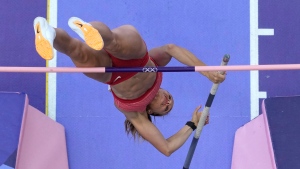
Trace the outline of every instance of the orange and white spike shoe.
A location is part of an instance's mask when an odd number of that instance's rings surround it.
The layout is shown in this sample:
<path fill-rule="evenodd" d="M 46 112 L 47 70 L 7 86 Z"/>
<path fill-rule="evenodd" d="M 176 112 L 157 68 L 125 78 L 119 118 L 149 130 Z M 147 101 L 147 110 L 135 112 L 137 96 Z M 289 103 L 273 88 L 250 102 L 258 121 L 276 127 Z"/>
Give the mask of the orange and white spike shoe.
<path fill-rule="evenodd" d="M 96 50 L 100 50 L 104 47 L 104 43 L 102 37 L 98 31 L 90 24 L 85 22 L 79 18 L 75 17 L 71 17 L 68 22 L 69 27 L 79 35 L 85 41 L 87 45 Z"/>
<path fill-rule="evenodd" d="M 40 17 L 36 17 L 34 21 L 34 25 L 35 37 L 35 43 L 36 49 L 38 53 L 42 58 L 46 60 L 50 60 L 53 58 L 54 54 L 53 42 L 56 36 L 56 33 L 54 28 L 50 26 L 45 18 Z"/>

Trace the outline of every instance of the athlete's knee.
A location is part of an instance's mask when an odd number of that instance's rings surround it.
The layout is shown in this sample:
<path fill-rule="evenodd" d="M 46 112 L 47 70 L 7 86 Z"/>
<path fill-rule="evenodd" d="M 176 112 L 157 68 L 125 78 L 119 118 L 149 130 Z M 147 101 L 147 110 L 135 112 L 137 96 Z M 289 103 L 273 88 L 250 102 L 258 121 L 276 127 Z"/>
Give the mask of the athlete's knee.
<path fill-rule="evenodd" d="M 119 28 L 127 30 L 132 30 L 138 32 L 136 28 L 134 26 L 127 24 L 128 25 L 123 25 L 119 27 Z"/>

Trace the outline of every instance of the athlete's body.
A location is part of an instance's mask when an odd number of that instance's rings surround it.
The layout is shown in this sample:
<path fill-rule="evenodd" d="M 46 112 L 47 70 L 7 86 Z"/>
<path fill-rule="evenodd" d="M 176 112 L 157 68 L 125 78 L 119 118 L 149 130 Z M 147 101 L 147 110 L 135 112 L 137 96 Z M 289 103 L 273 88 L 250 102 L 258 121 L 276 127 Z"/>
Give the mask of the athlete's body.
<path fill-rule="evenodd" d="M 69 26 L 83 38 L 87 42 L 84 43 L 79 40 L 70 37 L 64 30 L 52 27 L 48 25 L 45 19 L 39 17 L 34 20 L 34 27 L 36 35 L 36 47 L 39 54 L 45 59 L 50 59 L 53 57 L 51 53 L 52 43 L 55 49 L 69 56 L 73 62 L 77 67 L 98 67 L 129 66 L 133 67 L 144 66 L 151 67 L 167 65 L 171 59 L 173 57 L 182 63 L 189 66 L 204 66 L 206 65 L 190 52 L 185 49 L 173 44 L 168 44 L 148 51 L 147 47 L 137 30 L 132 26 L 126 25 L 110 30 L 107 26 L 100 22 L 93 22 L 87 23 L 78 18 L 70 18 L 69 22 Z M 110 84 L 113 95 L 115 99 L 115 106 L 126 116 L 126 130 L 134 135 L 137 133 L 150 143 L 162 153 L 168 156 L 181 147 L 193 131 L 190 126 L 185 125 L 181 129 L 168 139 L 165 139 L 161 133 L 151 121 L 149 115 L 162 116 L 166 114 L 172 109 L 174 102 L 172 95 L 165 90 L 160 88 L 162 77 L 162 73 L 86 73 L 85 75 L 100 82 Z M 220 83 L 225 80 L 225 76 L 216 72 L 200 72 L 214 83 Z M 197 126 L 200 117 L 199 106 L 194 112 L 191 121 Z M 44 38 L 50 43 L 50 51 L 45 52 L 47 44 L 40 40 Z"/>

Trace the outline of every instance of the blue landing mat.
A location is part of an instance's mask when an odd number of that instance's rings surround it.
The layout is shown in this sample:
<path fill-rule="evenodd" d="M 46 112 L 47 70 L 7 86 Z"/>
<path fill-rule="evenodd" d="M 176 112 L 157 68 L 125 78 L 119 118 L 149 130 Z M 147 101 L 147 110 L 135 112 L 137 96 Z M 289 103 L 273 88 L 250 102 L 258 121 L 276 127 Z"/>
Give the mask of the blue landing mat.
<path fill-rule="evenodd" d="M 0 167 L 4 164 L 11 167 L 15 167 L 15 161 L 17 149 L 18 148 L 19 136 L 21 127 L 24 108 L 25 103 L 26 99 L 26 94 L 22 93 L 1 93 L 0 91 Z"/>

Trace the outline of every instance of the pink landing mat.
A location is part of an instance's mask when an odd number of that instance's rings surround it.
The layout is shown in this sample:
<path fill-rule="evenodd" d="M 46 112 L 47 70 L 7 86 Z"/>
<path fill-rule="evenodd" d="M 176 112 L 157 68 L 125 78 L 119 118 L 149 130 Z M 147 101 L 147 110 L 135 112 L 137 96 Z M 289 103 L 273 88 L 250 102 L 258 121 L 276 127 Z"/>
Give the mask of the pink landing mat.
<path fill-rule="evenodd" d="M 43 113 L 31 106 L 27 104 L 25 108 L 27 107 L 27 111 L 24 112 L 22 126 L 20 135 L 19 139 L 19 143 L 16 164 L 16 169 L 69 169 L 68 164 L 66 144 L 65 133 L 64 127 L 60 124 L 54 121 L 48 117 Z"/>
<path fill-rule="evenodd" d="M 271 139 L 270 138 L 268 123 L 264 106 L 264 104 L 262 104 L 263 113 L 256 118 L 252 120 L 237 130 L 235 136 L 233 152 L 231 169 L 276 169 Z"/>

